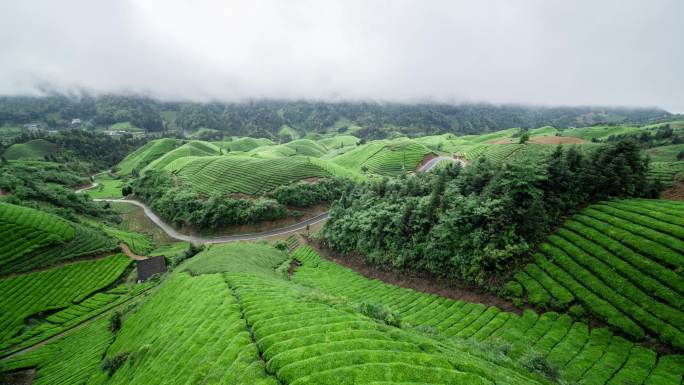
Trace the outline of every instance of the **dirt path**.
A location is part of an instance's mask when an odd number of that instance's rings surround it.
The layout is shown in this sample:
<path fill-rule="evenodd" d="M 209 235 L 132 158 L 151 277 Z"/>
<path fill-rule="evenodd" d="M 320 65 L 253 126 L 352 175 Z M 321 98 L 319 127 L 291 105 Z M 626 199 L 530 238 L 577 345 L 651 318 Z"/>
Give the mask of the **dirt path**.
<path fill-rule="evenodd" d="M 138 255 L 133 252 L 129 247 L 128 245 L 122 242 L 119 245 L 124 253 L 129 257 L 134 260 L 143 260 L 147 259 L 147 257 Z"/>

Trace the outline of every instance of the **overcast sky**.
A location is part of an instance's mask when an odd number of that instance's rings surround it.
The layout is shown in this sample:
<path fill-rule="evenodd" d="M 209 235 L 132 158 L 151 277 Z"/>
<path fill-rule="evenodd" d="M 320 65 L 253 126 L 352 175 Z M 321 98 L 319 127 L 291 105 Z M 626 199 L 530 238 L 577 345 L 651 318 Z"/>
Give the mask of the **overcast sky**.
<path fill-rule="evenodd" d="M 684 113 L 684 0 L 474 0 L 470 1 L 280 0 L 229 1 L 225 0 L 145 0 L 127 1 L 63 0 L 0 0 L 2 27 L 0 34 L 0 94 L 32 94 L 41 90 L 142 93 L 164 99 L 237 101 L 246 98 L 280 98 L 297 99 L 519 103 L 549 105 L 597 105 L 656 106 Z"/>

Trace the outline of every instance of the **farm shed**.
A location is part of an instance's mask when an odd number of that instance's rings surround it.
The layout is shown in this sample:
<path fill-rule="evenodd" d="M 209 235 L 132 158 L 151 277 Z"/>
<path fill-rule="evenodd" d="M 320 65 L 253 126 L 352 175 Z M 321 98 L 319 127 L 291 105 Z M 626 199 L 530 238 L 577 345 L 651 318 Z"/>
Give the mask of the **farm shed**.
<path fill-rule="evenodd" d="M 145 281 L 155 274 L 162 273 L 166 272 L 166 262 L 164 256 L 157 256 L 142 260 L 136 260 L 137 270 L 137 281 L 141 282 Z"/>

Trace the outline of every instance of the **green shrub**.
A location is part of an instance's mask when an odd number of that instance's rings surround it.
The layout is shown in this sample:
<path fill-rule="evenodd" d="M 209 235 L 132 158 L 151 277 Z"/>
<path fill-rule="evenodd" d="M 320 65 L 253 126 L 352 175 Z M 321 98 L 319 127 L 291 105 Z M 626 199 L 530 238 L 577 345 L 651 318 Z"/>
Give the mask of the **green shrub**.
<path fill-rule="evenodd" d="M 113 313 L 112 313 L 110 317 L 109 318 L 109 330 L 113 332 L 117 332 L 121 327 L 122 321 L 122 316 L 121 312 L 117 311 Z"/>
<path fill-rule="evenodd" d="M 531 371 L 537 372 L 552 380 L 557 380 L 559 377 L 559 369 L 547 361 L 544 355 L 542 355 L 535 351 L 530 351 L 521 358 L 521 362 L 524 367 Z"/>
<path fill-rule="evenodd" d="M 572 315 L 575 319 L 584 319 L 586 316 L 586 311 L 584 307 L 581 305 L 577 304 L 572 306 L 568 309 L 568 313 Z"/>
<path fill-rule="evenodd" d="M 518 298 L 522 297 L 523 293 L 523 289 L 521 284 L 515 281 L 509 281 L 504 287 L 503 291 L 505 296 L 512 298 Z"/>
<path fill-rule="evenodd" d="M 399 315 L 393 312 L 389 307 L 371 303 L 364 303 L 359 304 L 358 310 L 363 314 L 369 317 L 374 318 L 383 322 L 390 326 L 401 327 L 401 320 Z"/>
<path fill-rule="evenodd" d="M 128 357 L 128 353 L 120 353 L 110 358 L 104 358 L 101 364 L 101 368 L 104 373 L 105 371 L 110 378 L 126 361 Z"/>

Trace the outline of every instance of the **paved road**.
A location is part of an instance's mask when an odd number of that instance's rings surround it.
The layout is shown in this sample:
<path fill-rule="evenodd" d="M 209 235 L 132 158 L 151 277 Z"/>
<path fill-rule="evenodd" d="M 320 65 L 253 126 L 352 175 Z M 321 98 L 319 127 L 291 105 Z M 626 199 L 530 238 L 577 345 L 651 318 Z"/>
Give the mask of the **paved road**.
<path fill-rule="evenodd" d="M 204 244 L 234 242 L 234 241 L 253 240 L 266 237 L 288 234 L 297 231 L 326 220 L 328 216 L 327 212 L 323 213 L 311 218 L 295 224 L 272 230 L 257 233 L 212 237 L 204 237 L 185 234 L 181 233 L 165 222 L 145 204 L 133 199 L 123 199 L 93 199 L 96 201 L 126 203 L 135 205 L 142 208 L 146 216 L 166 233 L 170 237 L 178 240 Z M 448 160 L 465 164 L 462 160 L 446 156 L 439 156 L 429 161 L 418 169 L 419 172 L 426 172 L 431 170 L 440 160 Z M 97 186 L 95 182 L 90 188 Z M 78 190 L 82 191 L 89 188 Z"/>
<path fill-rule="evenodd" d="M 465 166 L 465 161 L 461 159 L 456 158 L 447 156 L 439 156 L 437 157 L 432 159 L 426 163 L 417 170 L 420 172 L 427 172 L 429 171 L 437 165 L 440 161 L 445 160 L 451 161 L 454 162 L 461 163 L 462 166 Z"/>
<path fill-rule="evenodd" d="M 328 213 L 326 212 L 301 222 L 281 228 L 257 233 L 212 237 L 204 237 L 185 234 L 179 232 L 165 222 L 145 204 L 136 200 L 130 199 L 93 199 L 96 201 L 126 203 L 135 205 L 139 207 L 143 208 L 145 215 L 158 226 L 170 237 L 179 240 L 195 243 L 201 243 L 205 244 L 230 242 L 246 240 L 253 240 L 270 236 L 282 235 L 290 233 L 306 228 L 307 225 L 311 226 L 327 219 Z"/>
<path fill-rule="evenodd" d="M 75 190 L 75 193 L 81 193 L 87 190 L 93 189 L 99 185 L 99 183 L 95 182 L 96 183 L 91 183 L 91 185 L 86 187 Z"/>

